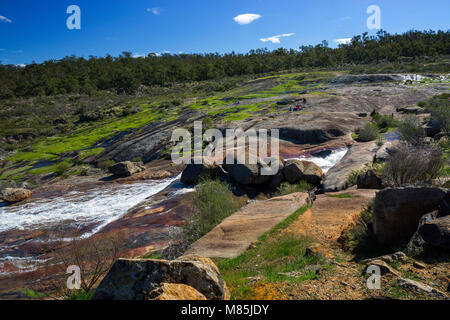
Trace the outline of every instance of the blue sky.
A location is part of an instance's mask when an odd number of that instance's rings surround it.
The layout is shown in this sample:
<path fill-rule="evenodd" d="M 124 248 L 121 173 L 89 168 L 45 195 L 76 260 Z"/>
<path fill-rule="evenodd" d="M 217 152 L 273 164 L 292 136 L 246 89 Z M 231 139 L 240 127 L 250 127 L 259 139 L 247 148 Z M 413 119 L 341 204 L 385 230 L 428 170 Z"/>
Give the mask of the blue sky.
<path fill-rule="evenodd" d="M 378 5 L 381 10 L 381 28 L 391 33 L 400 33 L 411 29 L 422 30 L 449 30 L 450 0 L 338 0 L 145 0 L 69 0 L 0 0 L 0 60 L 4 64 L 27 64 L 33 61 L 40 62 L 50 59 L 59 59 L 72 54 L 86 57 L 90 55 L 101 56 L 108 54 L 116 56 L 123 51 L 129 51 L 135 55 L 166 52 L 177 53 L 232 52 L 246 52 L 251 49 L 262 48 L 274 49 L 279 47 L 296 48 L 302 45 L 316 44 L 326 39 L 331 46 L 336 46 L 336 39 L 348 38 L 366 31 L 373 35 L 377 30 L 368 30 L 366 24 L 369 15 L 366 11 L 369 5 Z M 66 12 L 68 5 L 78 5 L 81 10 L 81 30 L 67 30 L 66 21 L 69 16 Z M 252 14 L 260 17 L 247 24 L 240 24 L 233 18 L 244 14 Z M 250 22 L 244 18 L 240 22 Z M 273 38 L 278 35 L 285 37 Z"/>

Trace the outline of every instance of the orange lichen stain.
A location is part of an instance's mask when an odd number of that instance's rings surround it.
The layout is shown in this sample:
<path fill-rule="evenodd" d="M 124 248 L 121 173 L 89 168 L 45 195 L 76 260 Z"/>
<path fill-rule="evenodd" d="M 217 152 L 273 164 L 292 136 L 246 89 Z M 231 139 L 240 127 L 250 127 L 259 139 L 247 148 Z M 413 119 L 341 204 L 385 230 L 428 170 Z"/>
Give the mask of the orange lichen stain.
<path fill-rule="evenodd" d="M 253 289 L 254 293 L 250 298 L 252 300 L 285 300 L 282 295 L 279 289 L 278 288 L 279 286 L 275 283 L 258 283 L 254 285 Z"/>

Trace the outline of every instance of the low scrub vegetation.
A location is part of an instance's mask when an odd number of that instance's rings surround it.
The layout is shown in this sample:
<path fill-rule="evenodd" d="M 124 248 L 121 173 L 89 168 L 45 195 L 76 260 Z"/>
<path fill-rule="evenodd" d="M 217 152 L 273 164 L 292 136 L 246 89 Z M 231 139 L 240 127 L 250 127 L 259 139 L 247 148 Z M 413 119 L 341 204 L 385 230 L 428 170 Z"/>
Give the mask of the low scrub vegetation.
<path fill-rule="evenodd" d="M 381 246 L 377 243 L 373 236 L 373 232 L 371 224 L 374 207 L 374 200 L 367 205 L 368 206 L 363 207 L 360 216 L 354 225 L 350 228 L 342 233 L 338 241 L 344 250 L 350 252 L 354 255 L 354 259 L 357 261 L 382 255 L 398 251 L 399 248 L 392 248 Z"/>
<path fill-rule="evenodd" d="M 440 176 L 444 163 L 441 150 L 435 146 L 425 145 L 416 146 L 405 143 L 402 143 L 391 151 L 390 150 L 390 155 L 385 167 L 383 175 L 385 183 L 392 186 L 400 186 L 406 184 L 411 184 L 434 179 Z"/>
<path fill-rule="evenodd" d="M 384 172 L 385 168 L 385 164 L 383 163 L 372 163 L 367 165 L 360 169 L 356 169 L 352 170 L 351 171 L 348 175 L 346 181 L 346 183 L 348 187 L 353 186 L 357 184 L 357 178 L 359 174 L 367 172 L 369 170 L 373 170 L 382 175 Z"/>
<path fill-rule="evenodd" d="M 424 108 L 432 114 L 432 119 L 434 119 L 441 123 L 444 132 L 449 133 L 450 131 L 450 93 L 445 93 L 440 95 L 435 96 L 427 101 L 421 102 L 417 105 Z"/>
<path fill-rule="evenodd" d="M 377 143 L 380 147 L 383 143 L 382 136 L 379 134 L 385 133 L 394 129 L 399 126 L 399 121 L 391 115 L 383 115 L 376 113 L 372 117 L 372 122 L 366 123 L 364 127 L 357 130 L 353 136 L 353 138 L 361 142 L 365 142 L 377 140 Z"/>
<path fill-rule="evenodd" d="M 373 119 L 377 126 L 380 130 L 380 132 L 385 132 L 393 128 L 398 127 L 399 123 L 400 122 L 393 117 L 394 116 L 388 115 L 383 115 L 376 113 L 373 117 Z"/>
<path fill-rule="evenodd" d="M 343 233 L 339 240 L 344 249 L 352 251 L 353 250 L 366 241 L 367 241 L 370 236 L 369 230 L 368 226 L 372 218 L 374 202 L 372 201 L 362 210 L 359 218 L 355 224 L 354 227 Z"/>
<path fill-rule="evenodd" d="M 188 242 L 192 243 L 210 231 L 224 219 L 233 213 L 239 208 L 239 204 L 236 198 L 234 197 L 227 184 L 219 181 L 220 180 L 206 180 L 196 186 L 193 195 L 194 215 L 187 220 L 183 228 Z"/>
<path fill-rule="evenodd" d="M 362 142 L 366 142 L 375 140 L 378 136 L 379 131 L 377 125 L 372 123 L 366 123 L 366 125 L 362 128 L 357 131 L 357 139 Z"/>
<path fill-rule="evenodd" d="M 278 187 L 276 193 L 275 191 L 274 196 L 282 196 L 294 193 L 301 192 L 307 192 L 312 190 L 313 186 L 308 183 L 307 182 L 303 180 L 295 184 L 292 184 L 288 182 L 284 182 Z"/>
<path fill-rule="evenodd" d="M 46 292 L 51 298 L 71 300 L 90 300 L 94 292 L 94 289 L 107 273 L 115 261 L 118 259 L 125 248 L 126 239 L 126 235 L 122 233 L 118 233 L 113 235 L 101 235 L 90 238 L 82 239 L 74 238 L 69 241 L 68 245 L 53 251 L 52 256 L 45 264 L 42 269 L 44 273 L 46 281 L 35 283 L 33 290 L 38 293 Z M 80 288 L 71 290 L 67 288 L 67 273 L 70 266 L 75 266 L 79 267 L 80 273 Z M 61 239 L 66 235 L 62 234 Z"/>
<path fill-rule="evenodd" d="M 355 196 L 348 194 L 327 194 L 327 196 L 333 198 L 346 199 L 355 198 Z"/>
<path fill-rule="evenodd" d="M 409 144 L 416 145 L 422 144 L 425 136 L 425 131 L 421 128 L 420 123 L 417 117 L 413 115 L 408 115 L 400 122 L 399 127 L 399 133 L 402 140 L 408 142 Z"/>
<path fill-rule="evenodd" d="M 191 244 L 206 234 L 221 222 L 244 205 L 242 199 L 235 197 L 227 184 L 218 180 L 205 179 L 195 186 L 195 191 L 192 195 L 193 214 L 185 220 L 185 224 L 181 227 L 172 227 L 169 231 L 167 236 L 168 240 L 168 247 L 161 251 L 148 254 L 143 258 L 154 258 L 173 259 L 183 254 Z"/>

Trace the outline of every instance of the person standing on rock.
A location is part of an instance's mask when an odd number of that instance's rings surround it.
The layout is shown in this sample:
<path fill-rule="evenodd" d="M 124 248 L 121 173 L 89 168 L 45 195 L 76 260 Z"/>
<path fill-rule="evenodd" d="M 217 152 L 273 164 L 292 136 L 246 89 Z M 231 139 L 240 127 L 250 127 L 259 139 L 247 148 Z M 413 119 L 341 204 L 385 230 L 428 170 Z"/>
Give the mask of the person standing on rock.
<path fill-rule="evenodd" d="M 304 98 L 302 100 L 302 109 L 305 108 L 306 108 L 307 104 L 307 100 Z"/>

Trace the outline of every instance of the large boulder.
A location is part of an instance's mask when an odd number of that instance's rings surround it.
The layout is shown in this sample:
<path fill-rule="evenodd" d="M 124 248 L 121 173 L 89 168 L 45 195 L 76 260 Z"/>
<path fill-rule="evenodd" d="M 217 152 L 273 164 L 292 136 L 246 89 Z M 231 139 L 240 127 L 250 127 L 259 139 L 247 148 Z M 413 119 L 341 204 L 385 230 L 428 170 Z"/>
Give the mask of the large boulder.
<path fill-rule="evenodd" d="M 22 188 L 14 189 L 16 188 L 7 188 L 2 191 L 2 198 L 7 202 L 11 203 L 15 203 L 23 201 L 32 197 L 32 191 Z"/>
<path fill-rule="evenodd" d="M 270 172 L 270 167 L 267 163 L 257 156 L 250 153 L 245 153 L 245 159 L 241 160 L 235 155 L 233 153 L 229 153 L 226 157 L 223 165 L 225 169 L 236 182 L 243 185 L 259 185 L 264 184 L 271 179 L 271 175 L 263 174 L 263 170 L 266 172 Z"/>
<path fill-rule="evenodd" d="M 441 188 L 413 187 L 403 187 L 401 188 L 391 188 L 385 189 L 377 193 L 375 199 L 373 218 L 373 224 L 374 234 L 378 242 L 385 245 L 396 245 L 407 244 L 417 229 L 422 216 L 437 209 L 449 195 L 449 190 Z"/>
<path fill-rule="evenodd" d="M 434 118 L 431 118 L 429 122 L 423 126 L 423 128 L 427 137 L 433 137 L 437 134 L 441 132 L 442 128 L 442 123 L 438 120 Z"/>
<path fill-rule="evenodd" d="M 427 244 L 438 247 L 446 248 L 450 249 L 450 216 L 446 216 L 433 220 L 427 221 L 418 229 L 418 233 Z"/>
<path fill-rule="evenodd" d="M 369 170 L 367 171 L 359 174 L 357 178 L 357 185 L 358 189 L 381 189 L 382 187 L 382 179 L 378 172 L 374 170 Z"/>
<path fill-rule="evenodd" d="M 116 261 L 107 275 L 103 280 L 97 289 L 92 300 L 145 300 L 155 298 L 155 291 L 165 283 L 178 284 L 184 284 L 193 288 L 204 296 L 209 300 L 220 300 L 229 299 L 230 296 L 229 291 L 217 268 L 210 259 L 190 255 L 172 261 L 164 260 L 130 259 L 120 259 Z"/>
<path fill-rule="evenodd" d="M 300 180 L 304 180 L 313 185 L 316 186 L 320 185 L 322 180 L 323 174 L 322 169 L 314 163 L 309 161 L 305 161 L 294 159 L 287 161 L 283 170 L 285 178 L 291 183 L 296 183 L 300 181 Z"/>
<path fill-rule="evenodd" d="M 317 186 L 321 184 L 323 176 L 323 172 L 321 168 L 319 166 L 312 162 L 308 161 L 302 161 L 303 165 L 303 175 L 305 180 L 309 183 L 315 186 Z"/>
<path fill-rule="evenodd" d="M 268 163 L 267 164 L 267 165 L 272 166 L 272 165 L 277 168 L 276 172 L 273 172 L 273 173 L 267 183 L 267 186 L 272 189 L 274 189 L 278 187 L 284 179 L 284 175 L 283 171 L 284 169 L 285 163 L 284 159 L 280 156 L 281 157 L 269 157 L 264 159 L 264 162 Z"/>
<path fill-rule="evenodd" d="M 291 183 L 295 183 L 303 179 L 303 165 L 301 160 L 291 159 L 293 160 L 288 160 L 285 164 L 284 170 L 283 171 L 285 179 Z"/>
<path fill-rule="evenodd" d="M 201 164 L 197 164 L 193 163 L 192 164 L 188 164 L 182 173 L 181 182 L 187 185 L 197 184 L 202 178 L 208 178 L 206 177 L 214 178 L 226 174 L 221 167 L 207 158 L 203 158 Z"/>
<path fill-rule="evenodd" d="M 142 166 L 136 163 L 134 163 L 130 161 L 123 161 L 125 162 L 120 162 L 111 166 L 108 168 L 109 172 L 115 176 L 120 177 L 128 177 L 139 172 L 145 171 L 145 167 Z"/>
<path fill-rule="evenodd" d="M 422 225 L 429 221 L 434 220 L 436 219 L 439 213 L 437 210 L 436 211 L 423 215 L 419 221 L 418 228 L 416 232 L 414 233 L 406 247 L 408 253 L 412 255 L 415 255 L 423 251 L 424 249 L 425 242 L 419 233 L 419 231 Z"/>
<path fill-rule="evenodd" d="M 385 142 L 376 153 L 375 158 L 376 161 L 380 161 L 383 162 L 387 161 L 390 155 L 390 152 L 401 142 L 398 140 L 393 141 Z"/>

